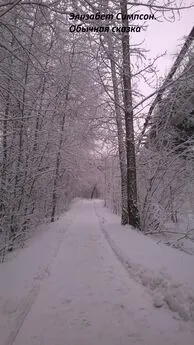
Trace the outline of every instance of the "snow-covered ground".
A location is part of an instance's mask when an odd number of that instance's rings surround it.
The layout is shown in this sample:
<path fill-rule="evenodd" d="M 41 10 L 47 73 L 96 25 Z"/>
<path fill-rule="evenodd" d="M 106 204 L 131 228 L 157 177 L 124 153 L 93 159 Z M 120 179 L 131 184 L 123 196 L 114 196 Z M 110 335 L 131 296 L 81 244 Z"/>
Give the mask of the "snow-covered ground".
<path fill-rule="evenodd" d="M 166 222 L 163 226 L 163 231 L 157 232 L 151 235 L 151 236 L 156 238 L 157 240 L 158 241 L 191 255 L 194 255 L 194 215 L 192 211 L 189 211 L 189 206 L 188 209 L 184 209 L 183 213 L 179 215 L 179 218 L 177 223 L 169 222 L 171 221 Z"/>
<path fill-rule="evenodd" d="M 131 345 L 135 344 L 142 345 L 183 345 L 193 345 L 194 333 L 193 315 L 194 295 L 194 258 L 177 250 L 156 244 L 153 240 L 138 233 L 128 227 L 120 227 L 119 218 L 103 208 L 102 202 L 94 201 L 78 200 L 72 207 L 70 211 L 56 222 L 45 227 L 11 260 L 0 265 L 0 345 L 7 345 Z"/>
<path fill-rule="evenodd" d="M 95 204 L 96 213 L 99 219 L 101 228 L 104 233 L 107 240 L 118 258 L 132 277 L 146 287 L 148 292 L 150 292 L 155 305 L 165 305 L 173 311 L 178 313 L 180 318 L 184 320 L 190 320 L 194 322 L 194 257 L 167 246 L 162 243 L 158 243 L 158 240 L 150 238 L 132 229 L 128 226 L 124 227 L 120 225 L 120 219 L 108 210 L 104 208 L 102 201 L 96 201 Z"/>

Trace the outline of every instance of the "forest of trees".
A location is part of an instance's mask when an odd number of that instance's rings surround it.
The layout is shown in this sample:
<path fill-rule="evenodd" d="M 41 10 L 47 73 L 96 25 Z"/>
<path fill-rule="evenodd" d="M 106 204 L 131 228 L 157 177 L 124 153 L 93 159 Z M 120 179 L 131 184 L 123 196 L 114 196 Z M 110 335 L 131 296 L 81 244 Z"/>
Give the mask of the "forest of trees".
<path fill-rule="evenodd" d="M 73 198 L 78 197 L 92 198 L 97 197 L 104 199 L 106 206 L 116 213 L 121 215 L 121 223 L 131 225 L 145 232 L 157 231 L 168 218 L 176 222 L 178 211 L 194 207 L 194 190 L 188 186 L 193 182 L 194 175 L 193 171 L 194 83 L 193 35 L 181 60 L 173 74 L 173 78 L 166 79 L 149 97 L 143 94 L 139 86 L 142 82 L 148 85 L 154 80 L 157 86 L 156 63 L 157 59 L 147 60 L 143 45 L 136 45 L 131 43 L 129 30 L 118 32 L 105 31 L 70 32 L 70 26 L 78 23 L 69 19 L 71 13 L 122 13 L 122 19 L 106 23 L 107 27 L 118 24 L 123 28 L 131 25 L 126 13 L 133 13 L 141 6 L 141 11 L 164 20 L 175 20 L 182 9 L 194 6 L 193 1 L 164 0 L 158 1 L 117 1 L 101 0 L 97 2 L 92 0 L 2 0 L 0 4 L 0 256 L 3 260 L 7 251 L 12 250 L 17 243 L 23 244 L 37 225 L 44 222 L 54 222 L 57 217 L 68 208 Z M 143 125 L 155 95 L 157 99 L 149 125 L 143 131 Z M 92 18 L 84 23 L 85 27 L 106 25 L 101 21 Z M 187 102 L 188 106 L 183 106 L 183 99 Z M 174 116 L 178 109 L 179 115 Z"/>

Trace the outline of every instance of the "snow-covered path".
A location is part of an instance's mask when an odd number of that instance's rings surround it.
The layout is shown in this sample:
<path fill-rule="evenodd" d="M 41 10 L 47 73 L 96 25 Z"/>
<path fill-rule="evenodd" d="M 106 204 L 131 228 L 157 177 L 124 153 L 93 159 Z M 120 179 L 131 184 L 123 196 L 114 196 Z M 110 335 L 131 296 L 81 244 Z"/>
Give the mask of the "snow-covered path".
<path fill-rule="evenodd" d="M 153 307 L 151 296 L 147 293 L 144 287 L 133 280 L 117 258 L 101 231 L 98 218 L 95 212 L 94 203 L 89 201 L 78 201 L 71 210 L 69 214 L 71 220 L 67 230 L 62 233 L 52 262 L 47 269 L 44 276 L 34 288 L 34 295 L 31 291 L 31 304 L 21 318 L 21 323 L 15 322 L 16 329 L 10 330 L 10 334 L 0 345 L 136 345 L 173 345 L 193 345 L 194 336 L 188 323 L 173 318 L 173 314 L 165 308 L 158 309 Z"/>

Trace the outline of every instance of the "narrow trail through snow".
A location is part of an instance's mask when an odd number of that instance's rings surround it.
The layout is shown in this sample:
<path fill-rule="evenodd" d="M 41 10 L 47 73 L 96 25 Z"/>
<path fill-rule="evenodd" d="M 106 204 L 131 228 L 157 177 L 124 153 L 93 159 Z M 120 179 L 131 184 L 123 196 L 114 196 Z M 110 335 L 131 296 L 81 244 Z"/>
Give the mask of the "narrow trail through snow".
<path fill-rule="evenodd" d="M 144 288 L 133 280 L 126 271 L 106 240 L 99 223 L 94 207 L 94 203 L 90 201 L 78 201 L 69 212 L 71 221 L 67 231 L 61 238 L 54 260 L 49 267 L 48 272 L 40 282 L 37 293 L 24 319 L 11 338 L 1 345 L 136 345 L 176 345 L 193 345 L 193 335 L 186 323 L 174 319 L 172 314 L 167 310 L 154 308 L 151 297 L 147 294 Z"/>

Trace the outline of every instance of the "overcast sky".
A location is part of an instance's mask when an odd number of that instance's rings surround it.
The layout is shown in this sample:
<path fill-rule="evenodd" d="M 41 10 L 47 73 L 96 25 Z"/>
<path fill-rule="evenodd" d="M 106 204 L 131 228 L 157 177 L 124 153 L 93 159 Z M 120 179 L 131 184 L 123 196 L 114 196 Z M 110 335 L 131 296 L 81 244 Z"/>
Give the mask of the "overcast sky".
<path fill-rule="evenodd" d="M 184 36 L 187 36 L 191 30 L 194 24 L 194 8 L 187 10 L 182 10 L 181 12 L 180 19 L 177 15 L 175 22 L 169 22 L 165 21 L 161 22 L 153 21 L 147 21 L 148 26 L 146 32 L 141 33 L 141 37 L 145 39 L 144 47 L 150 50 L 149 57 L 154 57 L 158 54 L 167 51 L 167 55 L 160 60 L 160 73 L 162 77 L 165 72 L 169 70 L 172 65 L 174 56 L 180 49 L 184 41 Z M 145 10 L 141 12 L 145 12 Z M 138 35 L 138 33 L 135 34 Z"/>
<path fill-rule="evenodd" d="M 183 10 L 180 12 L 180 16 L 177 15 L 175 21 L 171 22 L 164 20 L 160 22 L 152 20 L 146 22 L 147 30 L 140 33 L 133 33 L 131 36 L 131 43 L 135 43 L 142 42 L 142 40 L 146 40 L 145 41 L 142 46 L 150 52 L 146 54 L 147 58 L 154 58 L 158 55 L 160 55 L 166 51 L 166 55 L 160 58 L 157 63 L 158 71 L 158 76 L 164 77 L 170 69 L 173 63 L 176 54 L 179 53 L 187 35 L 189 34 L 194 24 L 194 8 L 191 9 Z M 148 95 L 154 91 L 146 84 L 142 81 L 143 82 L 139 85 L 140 89 L 144 95 Z M 140 13 L 150 13 L 144 8 L 138 9 Z M 138 20 L 135 24 L 140 24 Z M 153 86 L 155 86 L 156 78 Z"/>

